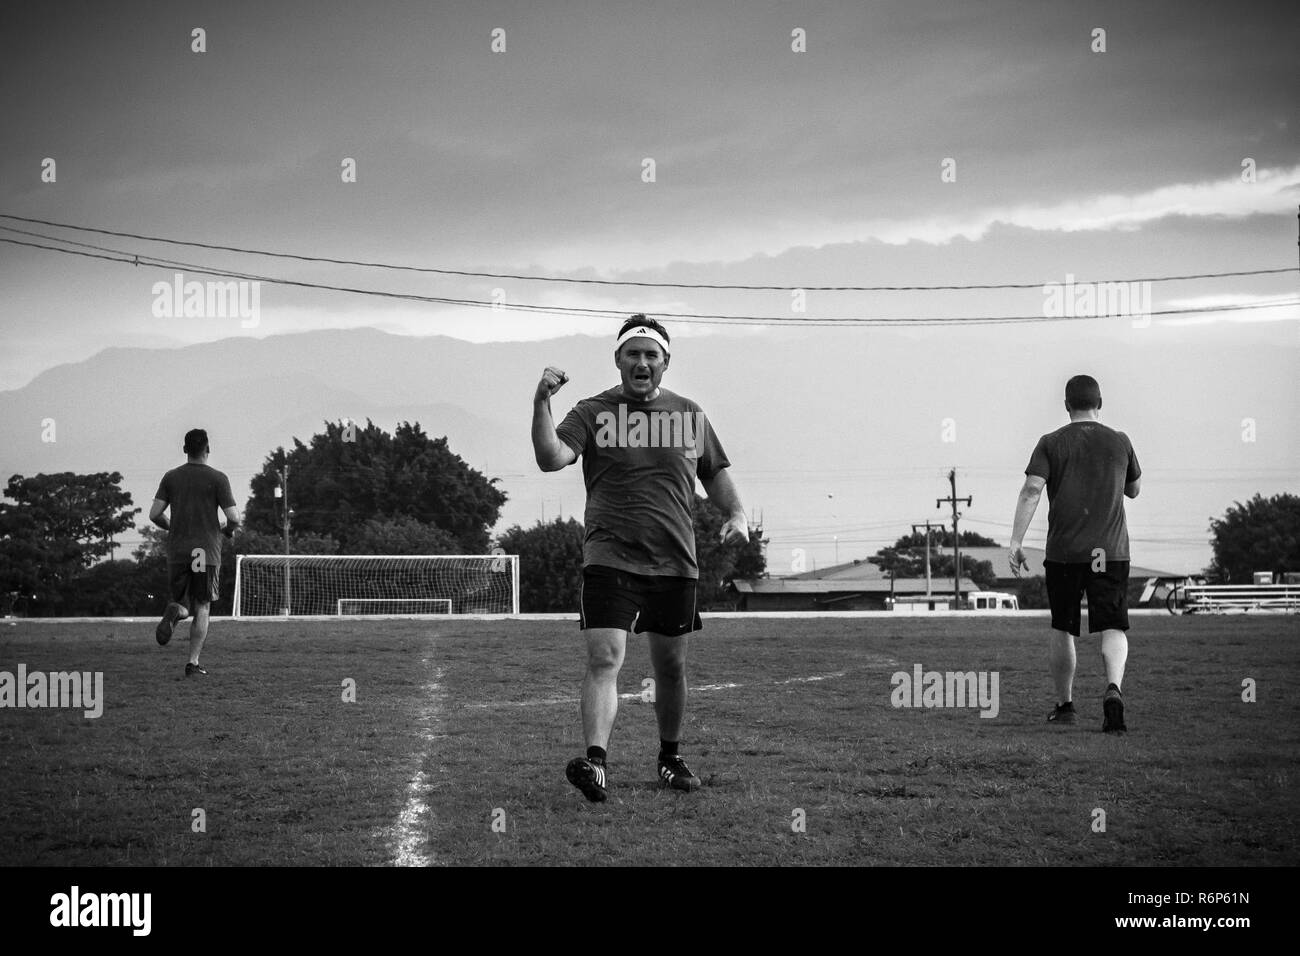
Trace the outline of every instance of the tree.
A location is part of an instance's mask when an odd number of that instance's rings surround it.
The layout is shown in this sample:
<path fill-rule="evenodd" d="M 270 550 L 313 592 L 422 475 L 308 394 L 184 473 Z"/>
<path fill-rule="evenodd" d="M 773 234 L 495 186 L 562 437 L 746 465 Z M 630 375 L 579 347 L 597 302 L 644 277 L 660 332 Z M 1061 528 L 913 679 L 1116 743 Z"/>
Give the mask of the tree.
<path fill-rule="evenodd" d="M 1214 556 L 1206 575 L 1216 582 L 1232 584 L 1251 583 L 1254 571 L 1284 572 L 1300 570 L 1300 496 L 1282 493 L 1266 499 L 1257 492 L 1254 497 L 1244 504 L 1235 501 L 1221 519 L 1210 518 L 1211 544 Z"/>
<path fill-rule="evenodd" d="M 132 497 L 120 489 L 121 474 L 103 472 L 85 475 L 66 472 L 54 474 L 39 474 L 30 478 L 13 474 L 4 493 L 13 503 L 0 501 L 0 594 L 22 595 L 31 613 L 44 614 L 58 613 L 73 579 L 111 551 L 113 536 L 133 527 L 138 508 L 131 509 Z"/>
<path fill-rule="evenodd" d="M 351 424 L 325 422 L 325 433 L 314 435 L 307 446 L 295 438 L 293 450 L 275 449 L 251 483 L 252 494 L 246 510 L 248 528 L 270 534 L 280 530 L 282 502 L 273 495 L 280 483 L 279 474 L 287 462 L 290 470 L 291 520 L 296 530 L 334 536 L 347 554 L 353 550 L 366 520 L 406 517 L 447 532 L 455 542 L 455 553 L 486 553 L 491 525 L 495 524 L 507 496 L 496 487 L 499 479 L 487 479 L 450 450 L 446 438 L 430 439 L 417 423 L 400 423 L 391 436 L 368 420 L 365 429 Z"/>
<path fill-rule="evenodd" d="M 161 573 L 165 573 L 167 560 L 166 541 L 168 532 L 155 526 L 148 526 L 140 529 L 141 543 L 131 554 L 139 565 L 156 568 Z"/>
<path fill-rule="evenodd" d="M 721 529 L 728 518 L 705 498 L 695 495 L 693 515 L 697 564 L 699 569 L 697 604 L 702 609 L 709 609 L 719 605 L 734 606 L 734 601 L 726 594 L 730 583 L 737 578 L 750 579 L 762 577 L 766 572 L 761 525 L 751 526 L 749 542 L 724 544 L 720 540 Z"/>
<path fill-rule="evenodd" d="M 1021 580 L 1017 591 L 1019 608 L 1024 609 L 1035 609 L 1050 608 L 1050 603 L 1044 575 L 1036 575 Z"/>
<path fill-rule="evenodd" d="M 223 549 L 219 600 L 213 604 L 212 613 L 222 615 L 232 613 L 236 572 L 236 558 L 240 555 L 251 555 L 284 554 L 284 535 L 240 530 Z M 341 544 L 332 536 L 307 532 L 290 533 L 290 551 L 297 555 L 324 555 L 339 554 Z"/>
<path fill-rule="evenodd" d="M 150 568 L 137 561 L 123 559 L 98 563 L 74 577 L 59 609 L 60 614 L 66 616 L 108 617 L 115 616 L 161 616 L 168 600 L 166 573 L 157 574 Z"/>
<path fill-rule="evenodd" d="M 567 612 L 577 610 L 582 576 L 584 529 L 582 524 L 571 518 L 537 525 L 527 531 L 515 525 L 501 535 L 496 544 L 506 553 L 520 555 L 520 606 L 524 612 Z M 731 605 L 725 589 L 735 578 L 757 578 L 766 574 L 761 527 L 751 528 L 749 543 L 723 545 L 718 538 L 726 518 L 703 497 L 695 496 L 693 515 L 697 563 L 699 568 L 697 603 L 702 610 L 721 604 Z"/>
<path fill-rule="evenodd" d="M 284 554 L 283 535 L 241 529 L 232 540 L 223 542 L 220 577 L 220 595 L 211 608 L 212 614 L 223 615 L 232 614 L 237 555 Z M 164 594 L 168 593 L 166 540 L 167 532 L 160 529 L 147 528 L 142 531 L 142 543 L 133 553 L 151 590 Z M 326 555 L 339 553 L 340 543 L 330 536 L 310 533 L 291 533 L 290 542 L 292 553 L 306 555 Z M 166 601 L 156 611 L 161 614 Z"/>
<path fill-rule="evenodd" d="M 923 578 L 925 573 L 925 534 L 914 532 L 898 539 L 893 546 L 883 548 L 867 560 L 897 578 Z M 939 553 L 938 548 L 952 548 L 952 534 L 950 530 L 938 528 L 931 531 L 931 575 L 932 579 L 953 578 L 954 562 L 952 555 Z M 969 578 L 982 590 L 996 589 L 998 577 L 990 561 L 974 561 L 964 552 L 961 557 L 963 576 Z M 961 548 L 986 547 L 1001 547 L 998 542 L 974 532 L 964 531 L 960 533 Z"/>
<path fill-rule="evenodd" d="M 399 555 L 439 555 L 460 553 L 458 542 L 449 532 L 409 516 L 397 516 L 384 518 L 371 518 L 359 525 L 349 544 L 349 552 L 354 554 Z"/>
<path fill-rule="evenodd" d="M 572 612 L 578 609 L 582 575 L 584 530 L 583 525 L 572 518 L 562 520 L 558 518 L 548 523 L 539 522 L 527 531 L 516 524 L 500 535 L 497 545 L 505 554 L 519 554 L 520 594 L 520 610 L 532 613 L 553 613 Z"/>

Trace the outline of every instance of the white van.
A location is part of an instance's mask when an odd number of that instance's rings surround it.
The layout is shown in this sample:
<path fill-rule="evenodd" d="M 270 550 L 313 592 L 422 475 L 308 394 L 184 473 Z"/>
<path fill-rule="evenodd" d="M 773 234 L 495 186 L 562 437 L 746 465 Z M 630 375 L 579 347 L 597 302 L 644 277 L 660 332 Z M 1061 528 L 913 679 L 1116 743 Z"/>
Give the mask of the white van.
<path fill-rule="evenodd" d="M 1018 597 L 1009 593 L 988 591 L 990 592 L 974 592 L 968 595 L 968 610 L 1004 610 L 1019 611 Z"/>

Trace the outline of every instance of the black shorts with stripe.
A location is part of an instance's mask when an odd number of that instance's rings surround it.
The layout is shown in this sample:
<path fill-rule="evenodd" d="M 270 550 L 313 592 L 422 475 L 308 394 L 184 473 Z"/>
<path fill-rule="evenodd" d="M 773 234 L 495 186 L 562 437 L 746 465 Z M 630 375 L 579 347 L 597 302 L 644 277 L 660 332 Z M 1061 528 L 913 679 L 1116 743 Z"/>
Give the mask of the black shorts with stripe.
<path fill-rule="evenodd" d="M 697 608 L 698 581 L 692 578 L 642 575 L 606 566 L 592 565 L 584 567 L 580 603 L 580 628 L 613 628 L 640 633 L 648 631 L 669 636 L 675 636 L 702 629 L 702 624 Z"/>
<path fill-rule="evenodd" d="M 1051 611 L 1051 627 L 1078 636 L 1080 632 L 1081 615 L 1080 602 L 1083 595 L 1087 596 L 1089 633 L 1095 633 L 1110 629 L 1129 630 L 1127 601 L 1129 561 L 1105 561 L 1102 570 L 1094 570 L 1090 562 L 1071 563 L 1044 561 L 1045 580 Z"/>
<path fill-rule="evenodd" d="M 172 601 L 184 605 L 192 611 L 194 603 L 209 603 L 220 598 L 220 565 L 209 563 L 204 571 L 193 571 L 191 562 L 168 562 L 169 591 Z"/>

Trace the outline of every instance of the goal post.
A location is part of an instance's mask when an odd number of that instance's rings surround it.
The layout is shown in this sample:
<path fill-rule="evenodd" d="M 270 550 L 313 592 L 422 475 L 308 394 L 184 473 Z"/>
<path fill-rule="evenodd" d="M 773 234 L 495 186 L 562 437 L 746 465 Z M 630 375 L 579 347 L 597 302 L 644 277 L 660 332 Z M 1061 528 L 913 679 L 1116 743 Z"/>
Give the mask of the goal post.
<path fill-rule="evenodd" d="M 452 599 L 448 598 L 340 598 L 337 602 L 337 615 L 342 616 L 383 615 L 452 614 Z"/>
<path fill-rule="evenodd" d="M 233 617 L 270 617 L 482 614 L 519 613 L 519 555 L 279 555 L 236 555 Z"/>

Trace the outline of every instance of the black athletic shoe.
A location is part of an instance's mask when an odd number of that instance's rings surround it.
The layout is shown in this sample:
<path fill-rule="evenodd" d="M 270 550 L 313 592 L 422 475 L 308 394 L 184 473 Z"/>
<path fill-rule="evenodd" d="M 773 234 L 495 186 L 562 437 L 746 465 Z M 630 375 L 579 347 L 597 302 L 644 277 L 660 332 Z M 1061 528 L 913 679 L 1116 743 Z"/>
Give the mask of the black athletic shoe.
<path fill-rule="evenodd" d="M 198 664 L 190 663 L 186 663 L 185 676 L 188 677 L 197 675 L 200 676 L 207 676 L 208 672 Z"/>
<path fill-rule="evenodd" d="M 156 627 L 155 635 L 158 644 L 164 646 L 168 644 L 171 638 L 175 624 L 187 616 L 187 611 L 180 603 L 172 602 L 167 605 L 163 617 Z"/>
<path fill-rule="evenodd" d="M 1124 710 L 1123 695 L 1117 688 L 1111 687 L 1106 692 L 1103 699 L 1103 711 L 1104 717 L 1102 731 L 1108 733 L 1126 732 L 1126 726 L 1124 718 Z"/>
<path fill-rule="evenodd" d="M 677 789 L 691 791 L 698 789 L 701 785 L 701 781 L 689 768 L 681 757 L 677 755 L 665 756 L 660 755 L 658 763 L 658 773 L 663 785 Z"/>
<path fill-rule="evenodd" d="M 604 802 L 607 798 L 607 786 L 606 767 L 581 756 L 570 761 L 566 768 L 566 776 L 570 783 L 579 789 L 590 802 Z"/>
<path fill-rule="evenodd" d="M 1076 721 L 1076 713 L 1072 702 L 1067 702 L 1069 703 L 1056 705 L 1051 713 L 1047 716 L 1047 721 L 1063 724 L 1074 724 Z"/>

